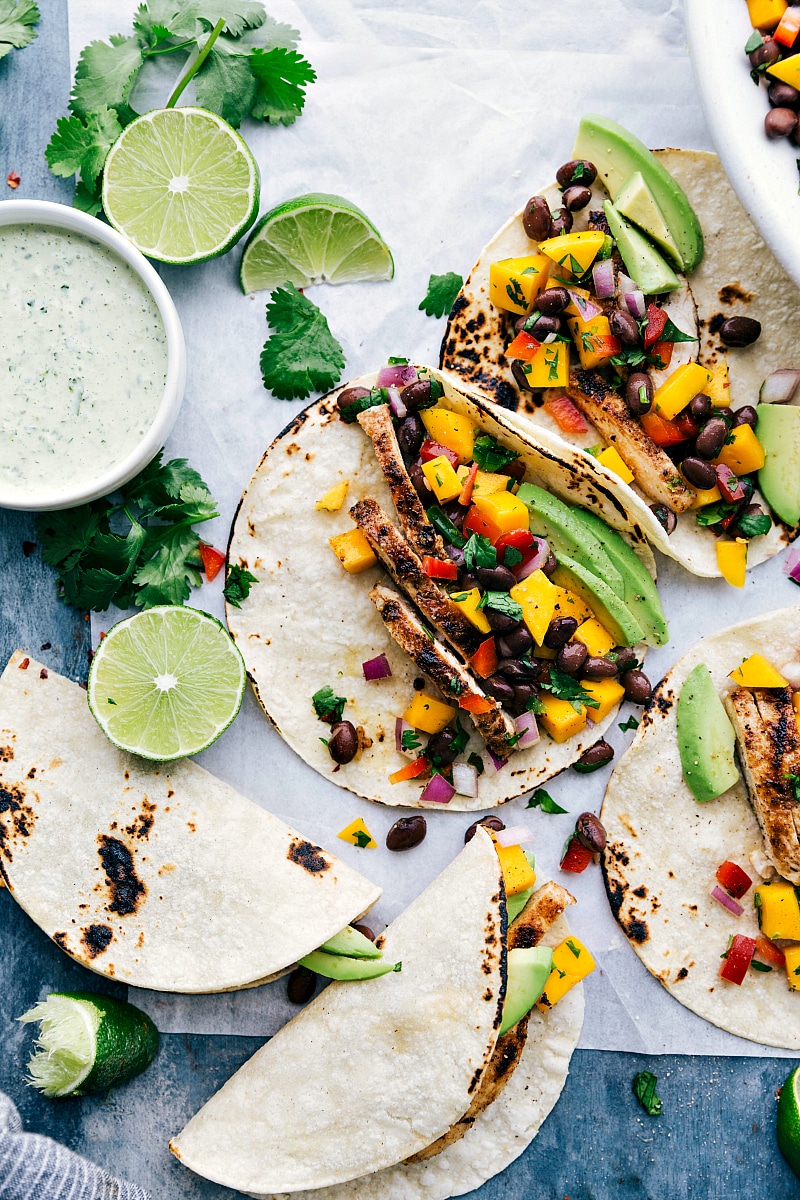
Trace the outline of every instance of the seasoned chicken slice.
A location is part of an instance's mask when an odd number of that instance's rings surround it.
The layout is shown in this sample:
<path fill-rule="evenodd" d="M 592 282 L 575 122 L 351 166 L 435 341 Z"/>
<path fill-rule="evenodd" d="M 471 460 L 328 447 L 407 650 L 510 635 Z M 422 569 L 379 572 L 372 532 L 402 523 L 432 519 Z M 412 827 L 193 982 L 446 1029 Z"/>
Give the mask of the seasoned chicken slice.
<path fill-rule="evenodd" d="M 427 555 L 447 559 L 442 538 L 429 521 L 424 506 L 412 484 L 402 456 L 393 425 L 389 405 L 383 404 L 366 410 L 358 415 L 357 419 L 362 428 L 372 441 L 377 459 L 389 486 L 401 524 L 411 546 L 420 557 Z"/>
<path fill-rule="evenodd" d="M 437 1155 L 448 1146 L 464 1137 L 480 1114 L 495 1100 L 508 1082 L 520 1060 L 526 1042 L 529 1014 L 498 1039 L 494 1052 L 481 1077 L 479 1086 L 466 1113 L 442 1136 L 406 1161 L 410 1163 L 425 1161 Z M 565 889 L 556 883 L 548 882 L 535 893 L 509 930 L 508 949 L 536 946 L 550 926 L 568 905 L 576 903 L 575 898 Z"/>
<path fill-rule="evenodd" d="M 800 884 L 800 803 L 796 800 L 793 776 L 800 777 L 800 735 L 790 689 L 752 689 L 738 688 L 724 700 L 736 734 L 738 752 L 750 801 L 762 830 L 767 854 L 782 877 L 794 884 Z"/>
<path fill-rule="evenodd" d="M 635 476 L 635 482 L 649 499 L 665 505 L 677 514 L 691 507 L 695 493 L 684 481 L 667 453 L 651 439 L 637 419 L 632 417 L 622 396 L 614 392 L 606 381 L 596 372 L 580 370 L 572 373 L 566 391 L 569 396 L 606 441 L 617 449 L 623 460 Z"/>
<path fill-rule="evenodd" d="M 377 503 L 372 498 L 364 498 L 350 508 L 350 515 L 366 537 L 372 548 L 396 583 L 418 607 L 424 617 L 454 649 L 466 659 L 470 659 L 477 651 L 482 641 L 481 635 L 453 602 L 443 587 L 430 578 L 423 570 L 422 562 Z"/>
<path fill-rule="evenodd" d="M 379 584 L 372 589 L 369 594 L 389 632 L 401 649 L 410 656 L 424 675 L 438 688 L 442 695 L 456 703 L 468 695 L 488 701 L 493 707 L 487 712 L 469 714 L 489 750 L 498 758 L 507 760 L 515 744 L 515 728 L 512 720 L 502 709 L 498 702 L 484 693 L 467 669 L 449 649 L 428 633 L 410 604 L 394 590 Z"/>

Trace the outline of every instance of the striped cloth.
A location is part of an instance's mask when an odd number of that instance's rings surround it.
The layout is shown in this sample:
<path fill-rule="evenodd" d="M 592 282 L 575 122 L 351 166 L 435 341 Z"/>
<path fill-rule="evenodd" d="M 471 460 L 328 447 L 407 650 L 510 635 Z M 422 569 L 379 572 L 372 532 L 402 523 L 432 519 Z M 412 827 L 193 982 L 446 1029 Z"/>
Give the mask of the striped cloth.
<path fill-rule="evenodd" d="M 22 1124 L 15 1105 L 0 1092 L 0 1200 L 150 1200 L 149 1195 L 137 1186 L 115 1179 L 104 1170 L 44 1136 L 22 1132 Z"/>

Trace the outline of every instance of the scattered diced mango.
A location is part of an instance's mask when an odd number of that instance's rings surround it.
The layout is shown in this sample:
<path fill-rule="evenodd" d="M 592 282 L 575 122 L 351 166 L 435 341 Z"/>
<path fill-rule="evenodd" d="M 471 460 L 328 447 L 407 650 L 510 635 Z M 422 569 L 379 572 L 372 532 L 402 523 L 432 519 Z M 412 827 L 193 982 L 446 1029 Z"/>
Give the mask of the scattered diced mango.
<path fill-rule="evenodd" d="M 554 584 L 557 593 L 555 605 L 554 616 L 572 616 L 580 623 L 594 616 L 593 610 L 584 600 L 575 593 Z"/>
<path fill-rule="evenodd" d="M 507 897 L 513 896 L 533 887 L 536 878 L 534 870 L 520 845 L 504 846 L 496 845 L 495 848 L 502 868 L 506 893 Z"/>
<path fill-rule="evenodd" d="M 772 32 L 778 25 L 788 5 L 788 0 L 747 0 L 749 18 L 752 25 L 762 33 Z"/>
<path fill-rule="evenodd" d="M 564 311 L 564 316 L 585 319 L 586 309 L 590 304 L 594 305 L 590 291 L 573 285 L 566 279 L 562 280 L 555 277 L 551 271 L 548 287 L 561 286 L 568 287 L 570 299 Z"/>
<path fill-rule="evenodd" d="M 729 408 L 731 403 L 729 377 L 727 360 L 723 358 L 707 368 L 710 378 L 704 394 L 708 395 L 714 407 L 719 408 Z"/>
<path fill-rule="evenodd" d="M 557 656 L 557 650 L 543 645 L 544 644 L 535 643 L 533 654 L 534 657 L 547 660 L 554 660 Z"/>
<path fill-rule="evenodd" d="M 800 730 L 800 692 L 794 692 L 792 698 L 792 703 L 798 725 L 798 729 Z"/>
<path fill-rule="evenodd" d="M 544 707 L 544 711 L 537 716 L 537 721 L 555 742 L 562 743 L 585 728 L 587 719 L 587 711 L 582 706 L 580 712 L 576 711 L 570 702 L 558 698 L 548 693 L 539 695 L 540 700 Z"/>
<path fill-rule="evenodd" d="M 615 642 L 612 636 L 596 617 L 591 617 L 580 624 L 574 635 L 574 639 L 583 643 L 586 647 L 589 655 L 601 657 L 605 655 L 614 648 Z"/>
<path fill-rule="evenodd" d="M 732 429 L 721 451 L 714 463 L 728 466 L 736 475 L 749 474 L 761 469 L 765 461 L 765 452 L 752 427 L 746 423 Z"/>
<path fill-rule="evenodd" d="M 474 452 L 474 439 L 475 433 L 472 421 L 463 415 L 437 406 L 421 411 L 420 416 L 430 438 L 457 454 L 463 463 L 471 462 Z"/>
<path fill-rule="evenodd" d="M 543 343 L 530 363 L 524 365 L 523 369 L 529 385 L 533 388 L 545 388 L 564 387 L 568 384 L 569 368 L 569 343 L 557 341 L 550 343 Z"/>
<path fill-rule="evenodd" d="M 356 528 L 347 532 L 328 539 L 331 547 L 348 573 L 357 574 L 376 564 L 376 557 L 369 543 L 361 530 Z"/>
<path fill-rule="evenodd" d="M 558 235 L 540 243 L 539 248 L 540 252 L 579 278 L 586 273 L 604 244 L 605 236 L 601 231 L 587 230 Z"/>
<path fill-rule="evenodd" d="M 547 285 L 548 274 L 551 264 L 548 258 L 538 254 L 524 257 L 507 259 L 490 264 L 490 301 L 495 307 L 520 315 L 527 313 L 530 309 L 535 298 Z"/>
<path fill-rule="evenodd" d="M 672 420 L 685 408 L 697 393 L 706 393 L 710 377 L 708 370 L 696 363 L 691 362 L 678 367 L 654 392 L 652 410 L 665 419 Z"/>
<path fill-rule="evenodd" d="M 754 897 L 761 933 L 772 939 L 783 939 L 800 942 L 800 905 L 794 888 L 790 883 L 780 880 L 775 882 L 761 884 L 756 887 Z"/>
<path fill-rule="evenodd" d="M 498 491 L 486 496 L 473 497 L 473 502 L 478 511 L 500 529 L 502 534 L 507 534 L 517 530 L 529 530 L 529 512 L 527 506 L 512 493 L 507 491 Z"/>
<path fill-rule="evenodd" d="M 614 339 L 610 329 L 609 319 L 602 313 L 585 320 L 581 316 L 568 318 L 567 324 L 574 341 L 581 365 L 585 369 L 592 369 L 605 362 L 614 353 L 620 350 L 619 342 Z"/>
<path fill-rule="evenodd" d="M 607 446 L 604 450 L 597 455 L 597 460 L 621 478 L 626 484 L 630 484 L 634 479 L 634 475 L 622 458 L 616 448 L 612 446 Z"/>
<path fill-rule="evenodd" d="M 362 818 L 357 818 L 337 834 L 338 838 L 361 848 L 377 848 L 377 844 L 375 840 L 369 832 Z"/>
<path fill-rule="evenodd" d="M 738 667 L 730 673 L 730 678 L 742 687 L 751 688 L 761 687 L 766 688 L 783 688 L 788 686 L 787 681 L 761 654 L 755 653 L 749 657 Z"/>
<path fill-rule="evenodd" d="M 491 628 L 483 610 L 477 607 L 481 597 L 480 589 L 476 587 L 464 593 L 460 592 L 452 594 L 451 599 L 474 626 L 481 632 L 490 633 Z"/>
<path fill-rule="evenodd" d="M 508 490 L 509 476 L 478 470 L 475 477 L 472 495 L 473 499 L 478 497 L 491 495 L 495 492 Z M 469 468 L 464 465 L 457 468 L 457 476 L 463 485 L 469 473 Z"/>
<path fill-rule="evenodd" d="M 694 509 L 698 509 L 710 504 L 719 502 L 722 498 L 719 488 L 716 484 L 712 489 L 696 489 L 695 497 L 691 507 Z"/>
<path fill-rule="evenodd" d="M 795 54 L 790 57 L 780 60 L 772 66 L 767 68 L 767 73 L 781 81 L 787 83 L 796 88 L 800 88 L 800 54 Z"/>
<path fill-rule="evenodd" d="M 421 464 L 422 471 L 429 486 L 441 504 L 442 503 L 455 499 L 460 495 L 462 485 L 449 459 L 443 455 Z"/>
<path fill-rule="evenodd" d="M 796 990 L 800 991 L 800 945 L 788 946 L 784 951 L 786 963 L 787 982 L 790 990 Z"/>
<path fill-rule="evenodd" d="M 510 590 L 510 597 L 522 606 L 523 612 L 523 619 L 532 636 L 537 643 L 543 643 L 545 634 L 554 614 L 559 590 L 549 579 L 541 569 L 535 571 L 524 581 L 513 586 Z"/>
<path fill-rule="evenodd" d="M 582 942 L 572 934 L 554 950 L 552 968 L 543 992 L 536 1006 L 542 1012 L 546 1012 L 573 987 L 594 971 L 596 964 L 591 954 Z"/>
<path fill-rule="evenodd" d="M 456 714 L 456 708 L 441 701 L 423 692 L 416 692 L 412 703 L 403 715 L 403 719 L 407 721 L 413 728 L 429 734 L 437 734 L 446 727 Z"/>
<path fill-rule="evenodd" d="M 331 512 L 335 512 L 340 510 L 344 502 L 349 485 L 349 480 L 344 480 L 335 485 L 318 500 L 316 502 L 315 509 Z"/>
<path fill-rule="evenodd" d="M 733 586 L 741 588 L 745 586 L 747 555 L 747 540 L 738 538 L 734 541 L 718 541 L 716 545 L 717 559 L 721 575 Z"/>
<path fill-rule="evenodd" d="M 591 697 L 599 702 L 599 708 L 589 708 L 587 715 L 596 724 L 604 720 L 622 700 L 625 690 L 623 686 L 614 678 L 609 679 L 589 680 L 581 680 L 581 686 Z"/>

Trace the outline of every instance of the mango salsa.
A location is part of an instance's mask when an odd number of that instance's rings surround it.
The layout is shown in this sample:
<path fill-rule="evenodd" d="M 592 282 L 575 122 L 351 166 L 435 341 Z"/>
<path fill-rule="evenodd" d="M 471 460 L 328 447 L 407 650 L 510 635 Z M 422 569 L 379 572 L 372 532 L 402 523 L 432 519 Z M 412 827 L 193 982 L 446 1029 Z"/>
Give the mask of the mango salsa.
<path fill-rule="evenodd" d="M 717 408 L 729 408 L 731 403 L 728 367 L 726 359 L 722 359 L 707 368 L 710 378 L 705 392 L 711 400 L 713 406 Z"/>
<path fill-rule="evenodd" d="M 337 834 L 338 838 L 361 848 L 377 848 L 377 844 L 375 840 L 369 832 L 362 818 L 357 818 Z"/>
<path fill-rule="evenodd" d="M 685 408 L 697 393 L 706 393 L 711 376 L 705 368 L 696 363 L 687 363 L 681 366 L 658 387 L 654 393 L 652 410 L 665 419 L 672 420 Z"/>
<path fill-rule="evenodd" d="M 800 692 L 794 692 L 792 698 L 792 703 L 798 725 L 798 729 L 800 730 Z"/>
<path fill-rule="evenodd" d="M 451 599 L 468 619 L 480 632 L 491 633 L 491 628 L 483 610 L 477 607 L 481 597 L 480 589 L 476 587 L 464 593 L 460 592 L 451 594 Z"/>
<path fill-rule="evenodd" d="M 403 713 L 403 717 L 413 728 L 429 734 L 435 734 L 441 732 L 450 722 L 456 714 L 456 708 L 441 701 L 423 692 L 417 692 L 409 708 Z"/>
<path fill-rule="evenodd" d="M 721 501 L 722 497 L 718 486 L 716 485 L 710 489 L 696 489 L 695 497 L 691 506 L 694 510 Z"/>
<path fill-rule="evenodd" d="M 541 242 L 539 246 L 540 253 L 545 255 L 577 277 L 584 275 L 591 265 L 605 242 L 605 236 L 601 231 L 589 230 L 562 234 Z"/>
<path fill-rule="evenodd" d="M 634 479 L 634 475 L 622 458 L 616 448 L 612 446 L 607 446 L 602 452 L 597 455 L 597 460 L 621 478 L 626 484 L 630 484 Z"/>
<path fill-rule="evenodd" d="M 756 653 L 749 657 L 738 667 L 730 673 L 730 678 L 742 687 L 751 688 L 761 687 L 768 688 L 783 688 L 788 686 L 787 680 L 760 654 Z"/>
<path fill-rule="evenodd" d="M 572 934 L 554 950 L 551 973 L 536 1007 L 542 1012 L 546 1012 L 573 987 L 594 971 L 596 964 L 591 954 L 582 942 Z"/>
<path fill-rule="evenodd" d="M 481 471 L 480 469 L 476 472 L 472 495 L 473 499 L 483 496 L 488 496 L 495 492 L 507 490 L 510 476 Z M 470 469 L 465 465 L 458 467 L 456 473 L 463 487 Z"/>
<path fill-rule="evenodd" d="M 788 0 L 747 0 L 749 18 L 752 25 L 762 33 L 772 32 L 778 25 L 788 5 Z"/>
<path fill-rule="evenodd" d="M 781 81 L 787 83 L 796 88 L 800 88 L 800 54 L 795 54 L 790 57 L 777 62 L 772 66 L 767 68 L 767 73 Z"/>
<path fill-rule="evenodd" d="M 794 887 L 790 883 L 780 880 L 775 882 L 759 884 L 755 889 L 754 897 L 760 929 L 765 936 L 772 939 L 783 939 L 800 942 L 800 907 Z"/>
<path fill-rule="evenodd" d="M 734 541 L 718 541 L 716 545 L 717 559 L 721 574 L 732 586 L 743 588 L 745 584 L 747 556 L 747 540 L 738 538 Z"/>
<path fill-rule="evenodd" d="M 579 623 L 590 618 L 594 615 L 589 605 L 575 593 L 554 584 L 557 591 L 554 616 L 573 616 Z"/>
<path fill-rule="evenodd" d="M 349 480 L 343 480 L 335 485 L 318 500 L 316 502 L 315 506 L 317 510 L 335 512 L 340 510 L 344 502 L 349 485 Z"/>
<path fill-rule="evenodd" d="M 503 872 L 506 897 L 516 895 L 534 886 L 536 877 L 535 872 L 520 845 L 504 846 L 496 845 L 495 847 Z"/>
<path fill-rule="evenodd" d="M 790 989 L 800 991 L 800 945 L 787 947 L 784 951 L 786 964 L 787 981 Z"/>
<path fill-rule="evenodd" d="M 525 624 L 536 642 L 541 644 L 554 614 L 559 590 L 549 579 L 541 569 L 535 571 L 524 581 L 513 586 L 510 590 L 510 597 L 522 606 Z"/>
<path fill-rule="evenodd" d="M 754 431 L 750 425 L 744 424 L 736 427 L 730 432 L 720 453 L 714 461 L 714 465 L 720 464 L 728 466 L 736 475 L 749 474 L 761 469 L 765 462 L 765 452 Z"/>
<path fill-rule="evenodd" d="M 476 508 L 504 534 L 510 533 L 516 530 L 529 530 L 529 514 L 527 506 L 512 493 L 507 491 L 499 491 L 486 496 L 473 497 L 473 501 Z"/>
<path fill-rule="evenodd" d="M 573 640 L 578 640 L 585 645 L 590 656 L 604 657 L 614 647 L 615 643 L 612 636 L 596 617 L 592 617 L 583 621 L 575 632 Z"/>
<path fill-rule="evenodd" d="M 347 532 L 328 539 L 330 546 L 348 573 L 357 574 L 376 564 L 376 557 L 369 543 L 361 530 L 356 528 Z"/>
<path fill-rule="evenodd" d="M 581 687 L 594 699 L 599 703 L 599 708 L 591 708 L 588 714 L 594 723 L 598 723 L 604 720 L 621 701 L 624 696 L 625 689 L 615 678 L 592 680 L 585 679 L 581 680 Z"/>
<path fill-rule="evenodd" d="M 545 388 L 564 387 L 568 384 L 569 368 L 569 343 L 556 341 L 551 343 L 543 343 L 529 364 L 525 364 L 523 368 L 527 381 L 532 388 Z"/>
<path fill-rule="evenodd" d="M 496 307 L 522 316 L 530 310 L 534 300 L 547 285 L 547 280 L 551 263 L 547 258 L 538 254 L 530 256 L 503 260 L 490 265 L 490 302 Z"/>
<path fill-rule="evenodd" d="M 422 472 L 429 486 L 441 504 L 457 498 L 460 494 L 462 485 L 449 459 L 442 455 L 421 464 Z"/>
<path fill-rule="evenodd" d="M 537 716 L 537 721 L 556 743 L 562 743 L 585 728 L 587 719 L 587 710 L 582 707 L 580 712 L 576 711 L 570 702 L 560 699 L 548 693 L 539 696 L 545 710 Z"/>
<path fill-rule="evenodd" d="M 473 459 L 475 432 L 472 422 L 466 416 L 444 409 L 436 407 L 424 410 L 419 414 L 427 432 L 432 440 L 456 453 L 464 464 Z"/>
<path fill-rule="evenodd" d="M 567 324 L 574 341 L 581 365 L 585 369 L 592 369 L 604 362 L 614 353 L 618 353 L 621 347 L 617 339 L 611 333 L 608 317 L 601 313 L 586 320 L 579 316 L 568 318 Z"/>

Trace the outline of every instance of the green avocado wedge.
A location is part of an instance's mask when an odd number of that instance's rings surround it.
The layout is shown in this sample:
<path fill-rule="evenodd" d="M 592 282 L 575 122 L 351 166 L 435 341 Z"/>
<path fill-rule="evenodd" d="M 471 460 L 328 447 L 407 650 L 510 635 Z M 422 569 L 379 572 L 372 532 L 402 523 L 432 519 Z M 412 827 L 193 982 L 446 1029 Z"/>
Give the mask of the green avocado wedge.
<path fill-rule="evenodd" d="M 602 579 L 594 575 L 579 563 L 568 556 L 556 552 L 557 566 L 551 577 L 553 582 L 577 594 L 588 604 L 619 646 L 629 647 L 645 639 L 644 630 L 627 606 Z"/>
<path fill-rule="evenodd" d="M 318 948 L 320 951 L 329 954 L 364 959 L 378 959 L 382 957 L 382 950 L 360 932 L 351 926 L 347 926 Z"/>
<path fill-rule="evenodd" d="M 624 585 L 623 599 L 627 607 L 642 626 L 647 644 L 653 646 L 664 646 L 669 640 L 669 632 L 661 600 L 655 583 L 644 564 L 632 548 L 617 531 L 607 526 L 601 518 L 591 511 L 575 508 L 573 512 L 574 518 L 594 533 L 621 574 Z"/>
<path fill-rule="evenodd" d="M 532 533 L 547 540 L 554 553 L 564 553 L 604 580 L 612 591 L 622 598 L 624 594 L 624 582 L 622 576 L 594 532 L 575 520 L 572 509 L 557 497 L 533 484 L 523 483 L 516 494 L 529 510 L 529 528 Z"/>
<path fill-rule="evenodd" d="M 359 959 L 324 952 L 317 949 L 299 960 L 299 964 L 324 977 L 337 980 L 350 981 L 371 979 L 400 970 L 403 964 L 375 960 Z"/>
<path fill-rule="evenodd" d="M 681 281 L 654 245 L 633 225 L 628 222 L 610 201 L 604 201 L 603 208 L 612 235 L 629 274 L 646 296 L 674 291 L 680 288 Z"/>
<path fill-rule="evenodd" d="M 546 985 L 552 966 L 552 948 L 538 946 L 530 948 L 516 948 L 509 950 L 507 958 L 507 985 L 499 1036 L 503 1035 L 528 1013 L 539 999 Z"/>
<path fill-rule="evenodd" d="M 734 785 L 740 776 L 734 759 L 735 735 L 733 727 L 720 699 L 707 666 L 701 663 L 697 665 L 687 677 L 681 689 L 676 712 L 678 746 L 684 780 L 698 803 L 713 800 Z"/>
<path fill-rule="evenodd" d="M 765 463 L 758 473 L 758 488 L 773 510 L 787 525 L 794 526 L 800 519 L 800 408 L 793 405 L 761 404 L 758 408 L 757 436 L 765 451 Z"/>

